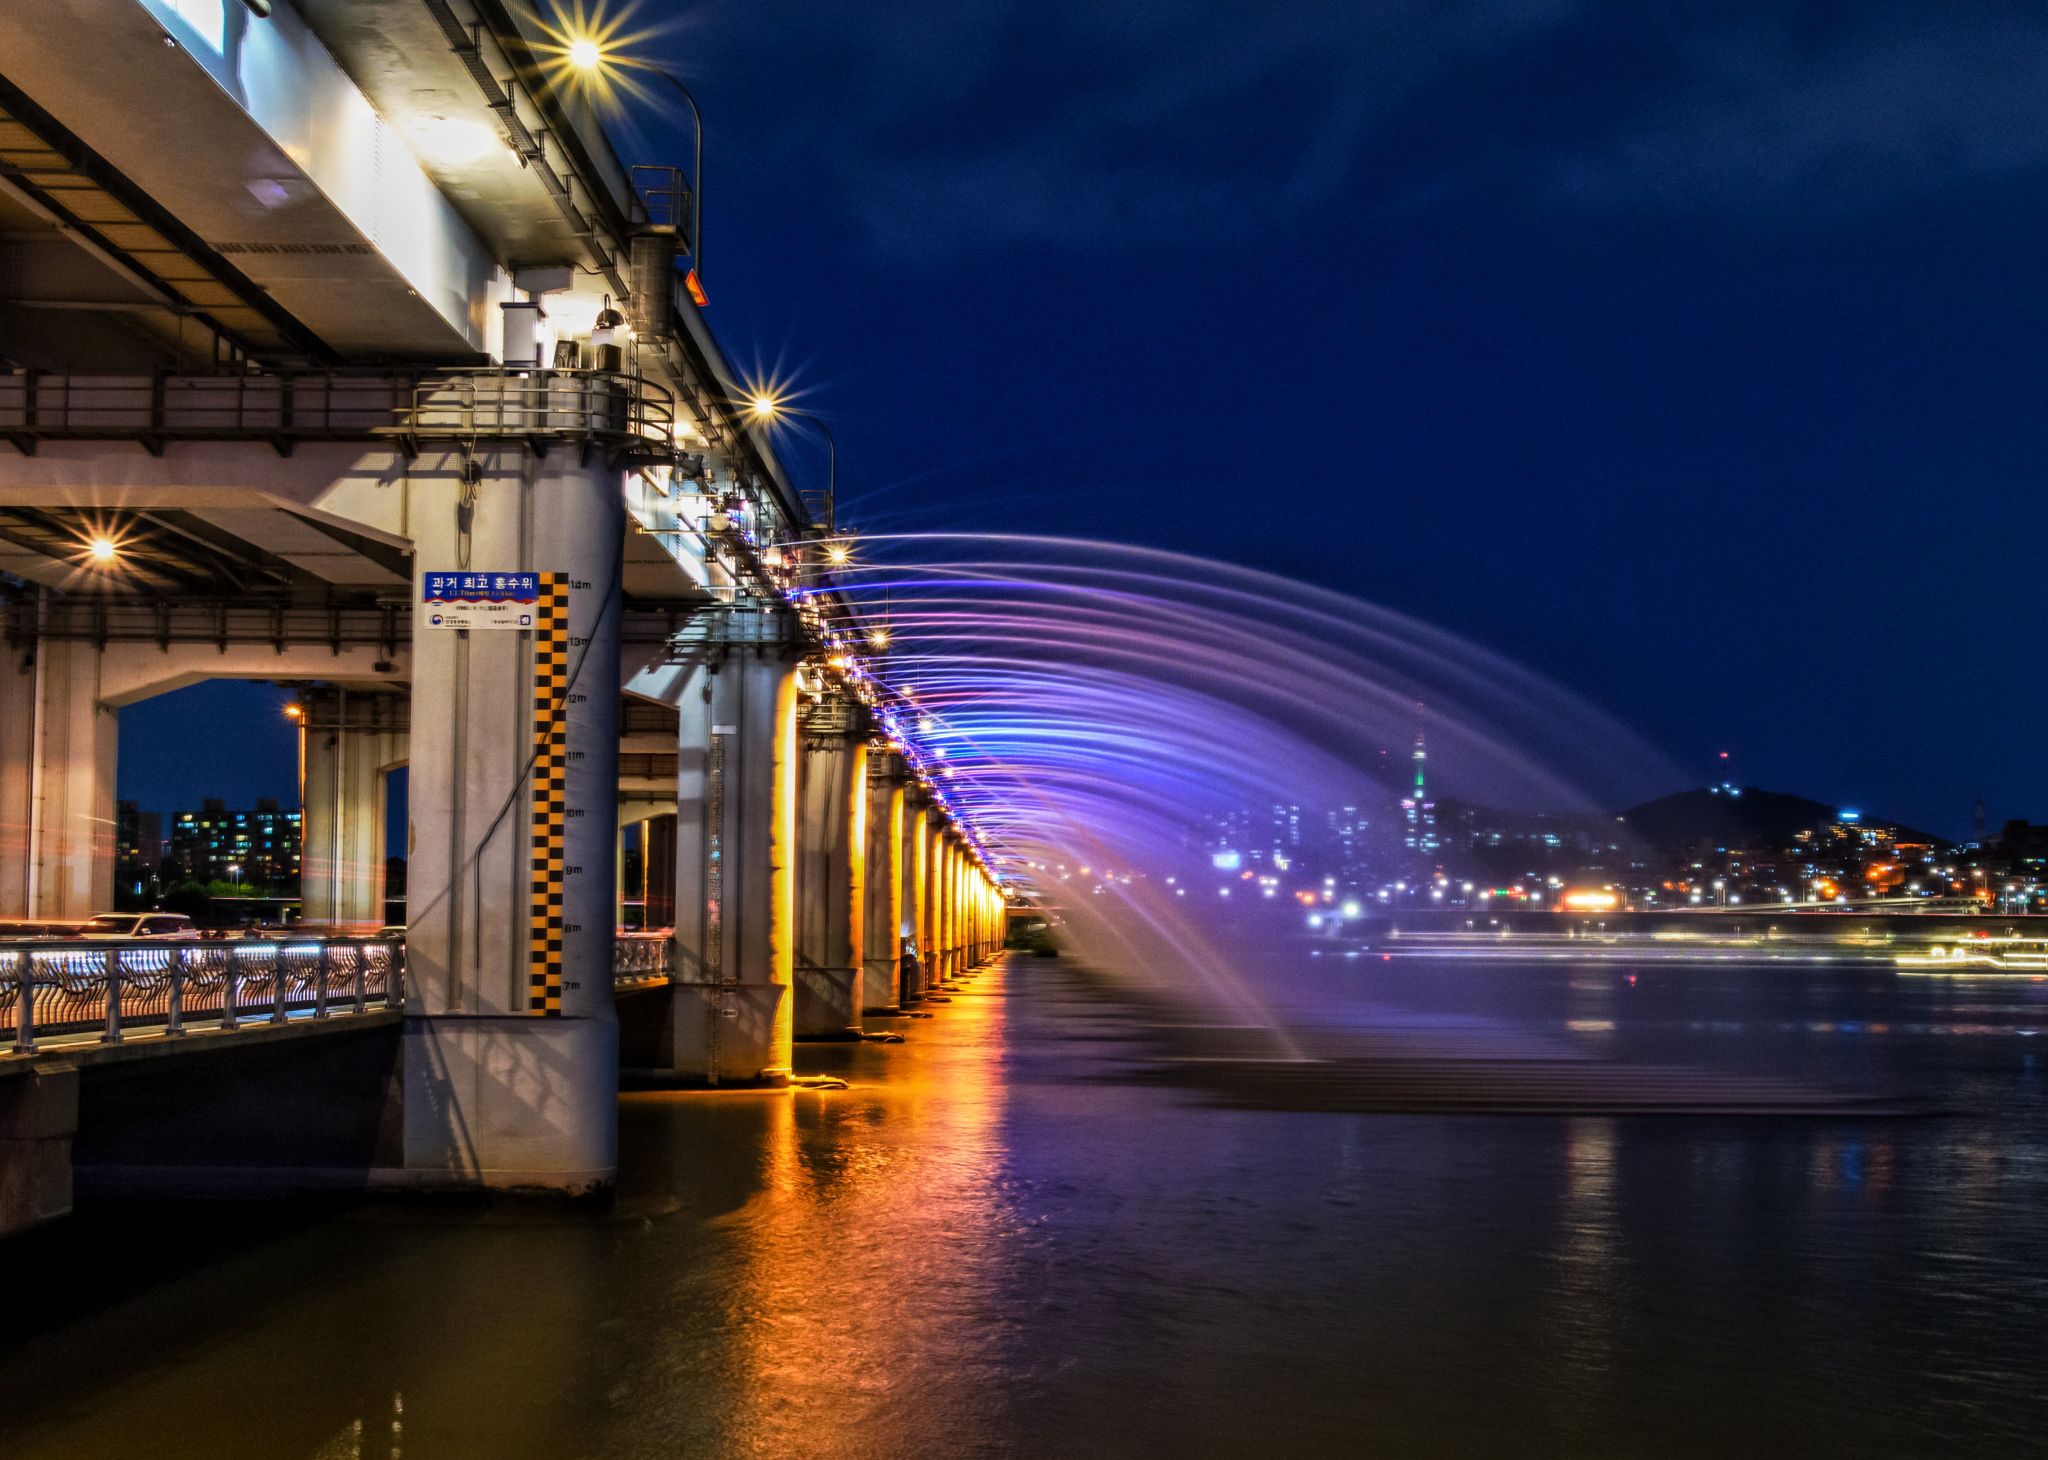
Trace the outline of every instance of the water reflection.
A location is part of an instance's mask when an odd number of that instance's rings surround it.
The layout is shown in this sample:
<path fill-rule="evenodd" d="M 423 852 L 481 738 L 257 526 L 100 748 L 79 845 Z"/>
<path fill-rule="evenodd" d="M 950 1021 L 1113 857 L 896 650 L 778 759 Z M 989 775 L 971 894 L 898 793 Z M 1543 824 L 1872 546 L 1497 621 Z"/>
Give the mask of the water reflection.
<path fill-rule="evenodd" d="M 998 979 L 950 1005 L 942 1037 L 922 1037 L 887 1052 L 886 1081 L 875 1050 L 847 1051 L 848 1091 L 753 1096 L 666 1094 L 629 1097 L 626 1128 L 666 1146 L 668 1170 L 681 1173 L 740 1159 L 747 1180 L 723 1192 L 704 1227 L 675 1222 L 649 1233 L 642 1259 L 660 1285 L 621 1319 L 636 1341 L 620 1351 L 611 1381 L 614 1409 L 598 1453 L 899 1455 L 921 1451 L 968 1452 L 991 1443 L 1001 1412 L 991 1404 L 1003 1317 L 990 1303 L 999 1251 L 1012 1225 L 1000 1177 L 1003 1007 Z"/>
<path fill-rule="evenodd" d="M 1958 1116 L 1928 1121 L 1394 1117 L 1209 1108 L 1182 1092 L 1124 1082 L 1135 1018 L 1058 965 L 1028 961 L 957 999 L 902 1046 L 813 1048 L 803 1057 L 852 1081 L 844 1092 L 630 1096 L 620 1106 L 627 1186 L 610 1216 L 512 1214 L 493 1206 L 113 1210 L 6 1248 L 13 1285 L 0 1311 L 5 1456 L 570 1457 L 1016 1455 L 1895 1455 L 2030 1452 L 2048 1417 L 2036 1372 L 2048 1325 L 2048 1126 L 2024 1004 L 1808 972 L 1570 986 L 1588 971 L 1377 966 L 1369 998 L 1423 1026 L 1521 1030 L 1533 1055 L 1580 1016 L 1611 1018 L 1620 1055 L 1665 1060 L 1737 1055 L 1820 1080 L 1866 1071 L 1919 1081 Z"/>
<path fill-rule="evenodd" d="M 1612 1119 L 1588 1118 L 1564 1121 L 1564 1185 L 1556 1250 L 1556 1275 L 1549 1289 L 1548 1360 L 1564 1417 L 1601 1412 L 1615 1376 L 1622 1274 L 1617 1245 L 1615 1149 L 1616 1125 Z"/>

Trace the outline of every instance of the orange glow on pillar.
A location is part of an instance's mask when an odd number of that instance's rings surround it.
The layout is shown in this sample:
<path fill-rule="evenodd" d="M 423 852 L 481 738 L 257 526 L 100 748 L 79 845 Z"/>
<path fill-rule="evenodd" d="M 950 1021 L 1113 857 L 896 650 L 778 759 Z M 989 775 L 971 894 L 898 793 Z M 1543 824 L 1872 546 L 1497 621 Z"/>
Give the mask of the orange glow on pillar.
<path fill-rule="evenodd" d="M 794 981 L 796 928 L 794 871 L 797 859 L 798 721 L 799 692 L 792 666 L 777 682 L 773 728 L 773 787 L 771 812 L 770 943 L 772 981 L 788 990 Z M 778 1001 L 772 1033 L 773 1066 L 787 1070 L 793 1046 L 794 998 L 788 992 Z"/>
<path fill-rule="evenodd" d="M 866 911 L 868 832 L 868 774 L 869 748 L 863 740 L 851 745 L 852 763 L 848 778 L 850 802 L 846 818 L 849 874 L 848 959 L 855 971 L 856 989 L 860 986 L 866 955 Z M 861 996 L 856 994 L 854 1012 L 856 1016 L 860 1013 Z"/>

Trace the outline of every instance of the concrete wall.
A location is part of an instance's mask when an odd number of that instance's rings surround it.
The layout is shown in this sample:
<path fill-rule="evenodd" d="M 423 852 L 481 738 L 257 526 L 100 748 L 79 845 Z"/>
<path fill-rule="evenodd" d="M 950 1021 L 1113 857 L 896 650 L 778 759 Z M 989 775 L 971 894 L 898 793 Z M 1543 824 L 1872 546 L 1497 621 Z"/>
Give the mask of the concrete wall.
<path fill-rule="evenodd" d="M 81 1191 L 204 1196 L 367 1188 L 403 1165 L 399 1021 L 372 1015 L 339 1017 L 326 1029 L 291 1028 L 221 1036 L 190 1035 L 183 1045 L 158 1042 L 125 1046 L 120 1059 L 88 1064 L 79 1073 L 78 1134 L 71 1150 Z"/>
<path fill-rule="evenodd" d="M 77 1069 L 62 1064 L 22 1065 L 0 1070 L 0 1237 L 66 1215 L 72 1210 L 73 1182 L 72 1150 L 79 1112 L 79 1079 Z"/>

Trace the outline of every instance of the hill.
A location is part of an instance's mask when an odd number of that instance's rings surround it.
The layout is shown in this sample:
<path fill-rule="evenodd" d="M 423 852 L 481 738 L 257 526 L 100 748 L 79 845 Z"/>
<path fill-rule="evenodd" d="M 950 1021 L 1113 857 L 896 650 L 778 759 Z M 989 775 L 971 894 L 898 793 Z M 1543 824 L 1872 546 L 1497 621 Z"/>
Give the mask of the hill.
<path fill-rule="evenodd" d="M 1663 848 L 1685 848 L 1704 844 L 1719 847 L 1776 847 L 1792 842 L 1799 832 L 1828 826 L 1841 820 L 1841 808 L 1798 796 L 1751 787 L 1694 789 L 1654 799 L 1618 813 L 1628 832 L 1647 846 Z M 1856 824 L 1867 828 L 1888 830 L 1901 839 L 1946 844 L 1944 839 L 1880 817 L 1864 815 Z"/>

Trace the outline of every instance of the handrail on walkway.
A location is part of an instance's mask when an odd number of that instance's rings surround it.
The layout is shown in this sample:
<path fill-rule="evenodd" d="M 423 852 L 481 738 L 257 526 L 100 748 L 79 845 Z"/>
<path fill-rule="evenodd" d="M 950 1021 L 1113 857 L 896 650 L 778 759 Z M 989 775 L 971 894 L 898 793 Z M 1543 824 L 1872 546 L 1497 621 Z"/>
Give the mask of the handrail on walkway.
<path fill-rule="evenodd" d="M 405 945 L 398 937 L 299 937 L 285 936 L 231 940 L 136 939 L 118 940 L 34 938 L 0 941 L 0 1030 L 12 1025 L 13 1039 L 0 1053 L 35 1054 L 39 1039 L 98 1032 L 100 1044 L 118 1044 L 132 1030 L 152 1030 L 168 1038 L 186 1034 L 188 1019 L 212 1019 L 217 1030 L 287 1023 L 294 1015 L 315 1018 L 404 1006 Z M 668 932 L 620 932 L 614 941 L 613 982 L 617 989 L 635 989 L 674 981 L 674 939 Z"/>
<path fill-rule="evenodd" d="M 674 452 L 678 414 L 673 394 L 641 374 L 571 366 L 474 366 L 429 368 L 290 370 L 269 373 L 164 371 L 145 375 L 81 375 L 0 369 L 0 437 L 29 452 L 40 440 L 135 440 L 154 451 L 178 440 L 267 442 L 283 452 L 298 442 L 394 440 L 411 453 L 428 440 L 516 439 L 538 444 L 554 439 L 579 440 L 629 454 Z"/>
<path fill-rule="evenodd" d="M 188 1020 L 212 1018 L 221 1031 L 256 1024 L 284 1024 L 295 1015 L 323 1020 L 337 1013 L 366 1013 L 373 1003 L 391 1009 L 403 1007 L 404 944 L 397 938 L 284 938 L 213 940 L 19 940 L 0 943 L 0 1017 L 13 1025 L 12 1054 L 35 1054 L 39 1039 L 99 1031 L 100 1044 L 119 1044 L 131 1030 L 154 1029 L 167 1038 L 186 1034 Z"/>

